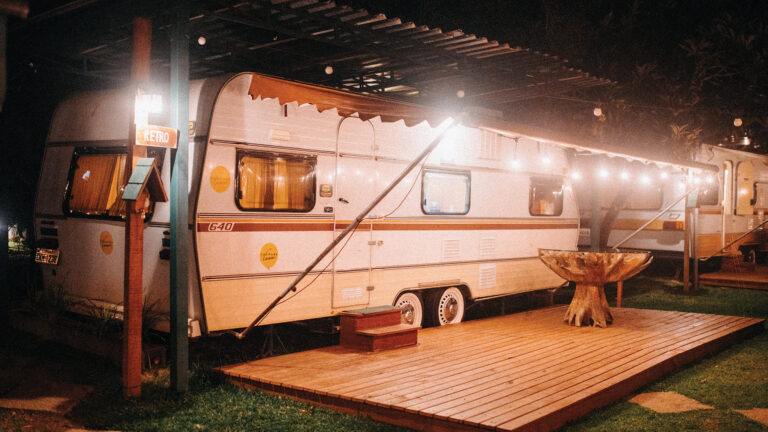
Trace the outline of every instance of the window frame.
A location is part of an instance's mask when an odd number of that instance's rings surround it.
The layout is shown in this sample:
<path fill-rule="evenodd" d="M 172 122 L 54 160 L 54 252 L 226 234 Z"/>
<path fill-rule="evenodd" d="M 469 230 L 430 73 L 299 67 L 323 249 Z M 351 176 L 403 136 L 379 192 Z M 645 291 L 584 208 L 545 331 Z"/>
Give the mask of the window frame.
<path fill-rule="evenodd" d="M 236 207 L 241 211 L 248 212 L 287 213 L 309 213 L 316 207 L 318 194 L 317 187 L 317 169 L 318 159 L 317 155 L 283 152 L 262 151 L 258 150 L 237 149 L 235 161 L 235 180 L 234 199 Z M 312 167 L 312 199 L 311 204 L 306 210 L 284 209 L 251 208 L 243 207 L 240 203 L 240 185 L 241 181 L 240 168 L 240 163 L 243 157 L 252 157 L 273 159 L 282 158 L 288 160 L 310 160 Z"/>
<path fill-rule="evenodd" d="M 425 168 L 422 173 L 421 178 L 421 189 L 420 206 L 423 214 L 428 215 L 443 215 L 456 216 L 467 215 L 471 208 L 471 188 L 472 184 L 471 171 L 467 170 L 456 170 L 437 168 Z M 428 212 L 425 206 L 425 184 L 424 179 L 428 173 L 433 173 L 457 175 L 463 176 L 467 179 L 466 206 L 465 205 L 466 211 L 460 213 L 448 212 Z"/>
<path fill-rule="evenodd" d="M 723 200 L 720 196 L 720 194 L 723 190 L 722 183 L 718 174 L 715 179 L 711 185 L 704 184 L 700 189 L 698 198 L 700 207 L 716 207 L 721 206 Z M 715 203 L 707 202 L 703 202 L 704 194 L 700 192 L 702 192 L 707 189 L 715 192 L 714 197 Z"/>
<path fill-rule="evenodd" d="M 70 203 L 76 168 L 76 163 L 79 158 L 84 155 L 125 155 L 127 159 L 128 152 L 126 147 L 79 147 L 74 149 L 70 160 L 70 164 L 62 207 L 63 214 L 67 217 L 73 217 L 91 219 L 121 221 L 126 220 L 124 216 L 117 215 L 117 216 L 87 214 L 82 212 L 70 209 Z M 148 214 L 145 220 L 149 220 L 150 216 Z"/>
<path fill-rule="evenodd" d="M 123 146 L 116 147 L 76 147 L 73 151 L 68 172 L 62 209 L 64 216 L 89 219 L 124 221 L 126 216 L 91 215 L 76 211 L 70 210 L 69 206 L 73 184 L 76 162 L 79 157 L 85 155 L 125 155 L 127 160 L 128 154 L 128 148 Z M 147 147 L 147 156 L 155 158 L 158 170 L 162 175 L 162 170 L 167 149 L 163 148 L 155 148 Z M 146 224 L 151 220 L 154 213 L 154 202 L 151 202 L 144 219 Z M 157 152 L 156 156 L 149 154 Z"/>
<path fill-rule="evenodd" d="M 541 217 L 558 217 L 562 215 L 565 205 L 564 199 L 565 183 L 563 179 L 551 177 L 529 177 L 529 193 L 528 208 L 530 216 Z M 553 214 L 535 214 L 532 212 L 534 183 L 559 183 L 561 192 L 559 203 L 559 208 L 556 206 L 557 211 Z"/>

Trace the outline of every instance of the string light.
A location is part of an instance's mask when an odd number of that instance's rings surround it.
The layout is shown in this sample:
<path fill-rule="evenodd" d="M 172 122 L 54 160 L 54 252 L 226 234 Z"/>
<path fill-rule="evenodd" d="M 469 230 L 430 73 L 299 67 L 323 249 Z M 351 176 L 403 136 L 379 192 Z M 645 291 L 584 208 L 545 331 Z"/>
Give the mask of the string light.
<path fill-rule="evenodd" d="M 622 171 L 620 174 L 620 178 L 623 180 L 629 180 L 630 175 L 629 174 L 627 171 Z"/>
<path fill-rule="evenodd" d="M 580 180 L 581 178 L 582 177 L 580 172 L 578 171 L 573 171 L 571 174 L 571 178 L 576 181 Z"/>

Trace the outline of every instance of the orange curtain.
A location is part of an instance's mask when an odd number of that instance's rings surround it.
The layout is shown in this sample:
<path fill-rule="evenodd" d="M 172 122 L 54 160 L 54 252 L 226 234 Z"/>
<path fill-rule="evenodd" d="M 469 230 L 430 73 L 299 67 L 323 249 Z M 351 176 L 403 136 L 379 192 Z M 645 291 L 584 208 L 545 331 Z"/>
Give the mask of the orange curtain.
<path fill-rule="evenodd" d="M 267 187 L 270 177 L 270 161 L 261 158 L 251 157 L 243 157 L 240 161 L 239 171 L 240 177 L 240 195 L 239 202 L 241 207 L 253 209 L 265 208 Z"/>
<path fill-rule="evenodd" d="M 126 216 L 126 203 L 121 198 L 125 186 L 120 186 L 124 180 L 126 165 L 126 155 L 116 155 L 112 181 L 106 207 L 108 211 L 108 216 Z"/>
<path fill-rule="evenodd" d="M 313 189 L 311 170 L 312 166 L 304 161 L 288 161 L 287 165 L 288 181 L 288 192 L 289 208 L 296 209 L 305 209 L 309 203 Z"/>
<path fill-rule="evenodd" d="M 69 210 L 89 214 L 103 214 L 106 209 L 114 175 L 116 155 L 80 155 L 77 160 L 77 166 L 74 174 L 72 187 L 70 193 Z"/>

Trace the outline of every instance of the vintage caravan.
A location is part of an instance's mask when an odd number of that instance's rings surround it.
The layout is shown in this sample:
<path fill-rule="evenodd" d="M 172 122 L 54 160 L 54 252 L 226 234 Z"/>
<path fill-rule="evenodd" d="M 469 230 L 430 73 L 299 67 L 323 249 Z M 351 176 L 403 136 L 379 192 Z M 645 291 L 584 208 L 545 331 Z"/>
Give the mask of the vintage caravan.
<path fill-rule="evenodd" d="M 582 166 L 602 184 L 601 208 L 605 213 L 616 195 L 622 189 L 630 191 L 608 237 L 608 247 L 621 243 L 622 248 L 638 249 L 655 251 L 660 256 L 681 257 L 684 249 L 685 207 L 690 206 L 691 236 L 692 256 L 702 259 L 740 251 L 746 260 L 754 262 L 763 248 L 763 231 L 761 225 L 768 210 L 768 157 L 743 151 L 707 145 L 702 145 L 695 158 L 702 164 L 702 169 L 697 170 L 652 166 L 640 167 L 606 161 L 585 160 Z M 593 186 L 574 184 L 579 196 L 581 221 L 579 245 L 589 246 L 592 214 L 591 205 Z M 625 241 L 632 233 L 647 224 L 644 229 Z M 695 189 L 696 200 L 685 194 Z"/>
<path fill-rule="evenodd" d="M 446 116 L 430 109 L 247 73 L 192 82 L 190 92 L 190 207 L 189 320 L 193 335 L 246 327 L 357 216 L 446 126 Z M 448 130 L 441 144 L 377 205 L 350 236 L 343 240 L 260 324 L 268 324 L 332 316 L 346 309 L 393 304 L 403 309 L 404 319 L 417 326 L 424 321 L 443 325 L 461 321 L 468 302 L 517 293 L 560 287 L 564 282 L 537 259 L 537 248 L 575 249 L 578 242 L 579 210 L 568 176 L 571 151 L 540 136 L 523 133 L 501 121 L 475 115 L 472 120 Z M 41 265 L 46 289 L 62 288 L 67 295 L 97 303 L 119 305 L 123 297 L 124 223 L 120 197 L 127 142 L 130 96 L 125 90 L 111 90 L 78 94 L 62 102 L 52 118 L 35 205 L 37 245 L 58 252 L 58 261 Z M 145 221 L 144 296 L 168 309 L 169 263 L 168 259 L 169 205 L 158 201 Z M 169 184 L 172 151 L 150 150 L 161 168 L 163 183 Z"/>

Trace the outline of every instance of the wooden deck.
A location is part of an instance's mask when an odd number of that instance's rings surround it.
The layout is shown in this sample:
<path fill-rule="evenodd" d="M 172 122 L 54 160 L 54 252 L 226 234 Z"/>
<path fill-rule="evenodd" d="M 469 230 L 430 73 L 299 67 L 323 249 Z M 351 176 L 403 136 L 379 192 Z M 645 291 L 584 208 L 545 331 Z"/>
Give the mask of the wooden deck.
<path fill-rule="evenodd" d="M 613 309 L 615 323 L 607 328 L 571 327 L 561 322 L 566 307 L 561 306 L 420 331 L 418 346 L 368 354 L 334 346 L 219 368 L 232 383 L 298 399 L 386 422 L 421 430 L 543 430 L 555 428 L 618 399 L 690 362 L 761 330 L 764 320 L 727 316 L 633 309 Z"/>
<path fill-rule="evenodd" d="M 700 281 L 705 284 L 719 286 L 754 289 L 768 290 L 768 266 L 762 265 L 757 265 L 754 271 L 734 272 L 719 272 L 705 273 L 700 275 Z"/>

